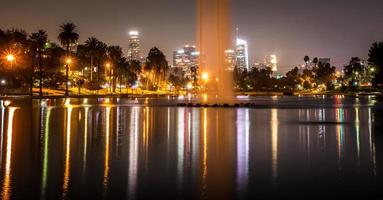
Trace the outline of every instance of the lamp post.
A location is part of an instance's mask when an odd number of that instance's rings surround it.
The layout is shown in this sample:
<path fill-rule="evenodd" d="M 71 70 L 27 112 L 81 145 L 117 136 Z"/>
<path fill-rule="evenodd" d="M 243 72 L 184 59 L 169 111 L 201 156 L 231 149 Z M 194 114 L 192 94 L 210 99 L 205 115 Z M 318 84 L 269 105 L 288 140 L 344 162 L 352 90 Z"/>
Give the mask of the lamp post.
<path fill-rule="evenodd" d="M 9 54 L 6 56 L 6 60 L 10 63 L 10 67 L 12 67 L 13 63 L 15 60 L 15 56 L 13 54 Z"/>
<path fill-rule="evenodd" d="M 207 83 L 209 80 L 209 74 L 207 72 L 203 72 L 201 76 L 201 78 L 204 84 L 204 91 L 206 92 Z"/>
<path fill-rule="evenodd" d="M 7 54 L 9 55 L 5 55 L 7 56 L 5 57 L 7 62 L 9 63 L 9 68 L 12 68 L 13 67 L 13 63 L 14 63 L 16 59 L 15 55 L 11 54 Z M 12 83 L 11 81 L 10 83 Z"/>
<path fill-rule="evenodd" d="M 71 64 L 72 60 L 69 58 L 67 58 L 66 61 L 66 82 L 65 86 L 66 84 L 65 96 L 68 96 L 69 94 L 68 89 L 69 91 L 69 65 Z"/>
<path fill-rule="evenodd" d="M 111 64 L 109 63 L 107 63 L 106 66 L 109 71 L 109 92 L 112 93 L 112 83 L 111 78 L 112 74 L 111 69 Z"/>

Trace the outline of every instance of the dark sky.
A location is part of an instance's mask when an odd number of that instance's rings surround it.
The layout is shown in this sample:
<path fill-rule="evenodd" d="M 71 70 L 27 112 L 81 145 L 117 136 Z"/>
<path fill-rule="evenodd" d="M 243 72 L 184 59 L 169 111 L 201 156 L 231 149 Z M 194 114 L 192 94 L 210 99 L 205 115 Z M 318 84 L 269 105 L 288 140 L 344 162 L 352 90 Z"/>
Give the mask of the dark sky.
<path fill-rule="evenodd" d="M 273 53 L 278 56 L 281 70 L 285 71 L 295 65 L 302 63 L 304 55 L 323 57 L 330 57 L 335 65 L 339 66 L 348 61 L 351 56 L 367 57 L 369 47 L 375 41 L 383 41 L 383 0 L 232 0 L 233 31 L 235 27 L 240 27 L 240 36 L 249 41 L 250 62 L 263 59 L 265 55 Z M 109 44 L 117 44 L 126 49 L 127 43 L 127 32 L 131 29 L 138 29 L 141 33 L 143 49 L 146 54 L 150 47 L 157 46 L 167 54 L 168 60 L 172 59 L 172 50 L 180 48 L 185 44 L 193 44 L 195 40 L 195 0 L 2 0 L 0 8 L 0 29 L 17 28 L 22 28 L 29 32 L 39 29 L 46 29 L 51 40 L 56 41 L 58 30 L 58 26 L 64 22 L 74 22 L 78 27 L 80 35 L 80 42 L 84 42 L 88 36 L 94 36 Z"/>

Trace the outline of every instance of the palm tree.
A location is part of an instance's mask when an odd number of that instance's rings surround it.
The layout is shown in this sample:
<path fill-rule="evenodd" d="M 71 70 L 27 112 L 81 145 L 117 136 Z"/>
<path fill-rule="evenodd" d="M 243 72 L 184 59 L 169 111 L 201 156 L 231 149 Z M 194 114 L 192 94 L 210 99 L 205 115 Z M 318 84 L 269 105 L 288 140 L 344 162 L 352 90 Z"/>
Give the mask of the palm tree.
<path fill-rule="evenodd" d="M 317 57 L 315 57 L 312 62 L 313 62 L 315 69 L 317 67 L 319 60 Z"/>
<path fill-rule="evenodd" d="M 38 30 L 38 32 L 34 33 L 31 34 L 30 39 L 32 41 L 33 49 L 37 51 L 39 67 L 39 95 L 42 96 L 42 53 L 44 46 L 47 41 L 47 36 L 48 38 L 46 31 L 42 30 Z"/>
<path fill-rule="evenodd" d="M 110 46 L 106 48 L 108 49 L 107 50 L 108 58 L 110 61 L 113 67 L 120 72 L 122 60 L 122 48 L 119 46 Z M 111 84 L 113 87 L 113 92 L 115 92 L 116 85 L 116 81 L 115 72 L 114 72 L 109 75 L 113 76 Z M 120 74 L 119 72 L 118 74 Z"/>
<path fill-rule="evenodd" d="M 154 72 L 154 81 L 157 86 L 165 77 L 166 72 L 168 69 L 168 63 L 165 56 L 162 51 L 157 48 L 158 47 L 153 47 L 149 52 L 145 65 L 145 70 L 147 71 Z"/>
<path fill-rule="evenodd" d="M 78 41 L 79 37 L 79 35 L 77 32 L 76 27 L 77 26 L 72 23 L 65 23 L 60 26 L 60 32 L 58 36 L 58 39 L 65 48 L 66 50 L 66 56 L 69 57 L 70 50 L 70 46 Z M 66 86 L 65 95 L 68 96 L 68 82 L 69 80 L 68 75 L 69 65 L 67 62 L 66 67 Z"/>
<path fill-rule="evenodd" d="M 91 81 L 93 81 L 93 75 L 94 57 L 97 52 L 97 49 L 100 42 L 99 40 L 93 37 L 91 37 L 86 40 L 85 43 L 85 47 L 89 57 L 90 57 L 90 63 L 91 77 Z"/>
<path fill-rule="evenodd" d="M 103 63 L 105 59 L 107 51 L 107 44 L 101 41 L 98 41 L 96 46 L 97 46 L 95 53 L 95 59 L 97 67 L 97 80 L 99 83 L 100 79 L 100 67 Z"/>
<path fill-rule="evenodd" d="M 310 59 L 309 56 L 306 55 L 304 58 L 304 61 L 307 69 L 307 67 L 308 63 Z"/>

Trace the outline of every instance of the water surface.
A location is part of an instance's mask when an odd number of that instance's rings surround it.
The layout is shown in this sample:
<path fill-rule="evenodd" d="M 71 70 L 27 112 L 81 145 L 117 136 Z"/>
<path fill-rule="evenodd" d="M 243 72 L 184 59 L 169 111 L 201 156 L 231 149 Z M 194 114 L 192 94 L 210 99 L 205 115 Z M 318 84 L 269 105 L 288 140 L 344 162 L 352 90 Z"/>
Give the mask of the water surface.
<path fill-rule="evenodd" d="M 207 108 L 175 107 L 177 100 L 171 99 L 83 99 L 15 100 L 7 107 L 1 107 L 1 144 L 0 152 L 1 180 L 1 199 L 103 199 L 107 198 L 120 199 L 233 199 L 291 197 L 299 199 L 332 198 L 345 199 L 355 197 L 362 198 L 383 197 L 380 189 L 382 185 L 382 131 L 375 110 L 376 101 L 370 97 L 353 98 L 340 96 L 320 97 L 267 97 L 245 98 L 240 101 L 265 105 L 264 108 Z"/>

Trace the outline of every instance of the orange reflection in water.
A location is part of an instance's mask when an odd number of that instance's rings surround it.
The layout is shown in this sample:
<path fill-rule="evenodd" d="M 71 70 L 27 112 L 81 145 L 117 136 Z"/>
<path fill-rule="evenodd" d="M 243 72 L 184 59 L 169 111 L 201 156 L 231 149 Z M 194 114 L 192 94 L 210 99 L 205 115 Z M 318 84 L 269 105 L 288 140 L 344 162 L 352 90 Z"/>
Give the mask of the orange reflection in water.
<path fill-rule="evenodd" d="M 67 105 L 67 117 L 66 126 L 67 124 L 66 131 L 66 140 L 65 138 L 66 145 L 65 150 L 66 148 L 65 155 L 65 169 L 64 173 L 63 192 L 63 199 L 66 199 L 67 197 L 69 183 L 70 171 L 70 154 L 71 136 L 71 120 L 72 110 L 73 108 L 69 105 Z"/>
<path fill-rule="evenodd" d="M 105 152 L 104 169 L 104 176 L 103 181 L 104 191 L 104 195 L 105 195 L 108 188 L 109 169 L 109 148 L 110 126 L 110 113 L 111 107 L 106 107 L 106 111 L 105 116 L 106 114 L 106 118 L 105 143 Z"/>
<path fill-rule="evenodd" d="M 207 187 L 207 110 L 205 107 L 203 110 L 203 162 L 202 167 L 203 165 L 202 172 L 202 190 L 205 191 L 206 191 Z"/>
<path fill-rule="evenodd" d="M 88 117 L 89 109 L 90 108 L 86 107 L 84 109 L 85 114 L 84 123 L 84 141 L 83 158 L 83 172 L 85 172 L 86 165 L 87 151 L 88 132 Z"/>
<path fill-rule="evenodd" d="M 7 130 L 6 152 L 5 167 L 5 173 L 3 183 L 2 191 L 1 195 L 1 199 L 5 200 L 10 199 L 10 195 L 11 189 L 10 185 L 11 173 L 11 164 L 12 148 L 12 144 L 13 122 L 14 114 L 17 108 L 11 107 L 9 109 L 8 119 Z"/>

